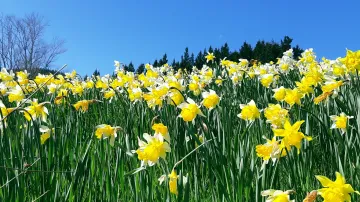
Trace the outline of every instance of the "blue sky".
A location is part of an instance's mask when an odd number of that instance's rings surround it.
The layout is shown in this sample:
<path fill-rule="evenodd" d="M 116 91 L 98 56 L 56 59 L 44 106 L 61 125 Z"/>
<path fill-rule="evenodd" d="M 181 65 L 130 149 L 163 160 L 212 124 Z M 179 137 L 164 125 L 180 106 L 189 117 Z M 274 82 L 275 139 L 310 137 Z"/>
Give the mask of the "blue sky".
<path fill-rule="evenodd" d="M 57 36 L 66 40 L 65 46 L 68 51 L 59 57 L 54 66 L 56 68 L 64 64 L 68 64 L 67 72 L 76 69 L 81 75 L 90 74 L 97 68 L 102 74 L 110 73 L 114 70 L 113 61 L 117 60 L 127 63 L 131 61 L 137 66 L 141 63 L 152 62 L 167 52 L 170 62 L 174 58 L 179 59 L 187 46 L 196 55 L 199 51 L 209 46 L 218 47 L 227 42 L 232 50 L 240 48 L 241 44 L 246 41 L 254 45 L 258 39 L 279 41 L 286 34 L 294 39 L 293 43 L 305 48 L 314 48 L 319 58 L 323 56 L 334 59 L 345 54 L 345 48 L 352 49 L 360 49 L 360 30 L 358 12 L 360 1 L 352 0 L 333 1 L 313 0 L 292 1 L 286 0 L 241 0 L 236 1 L 224 0 L 220 1 L 182 0 L 165 0 L 141 1 L 137 0 L 117 1 L 97 1 L 65 0 L 59 1 L 41 0 L 0 0 L 0 13 L 21 16 L 33 12 L 37 12 L 48 20 L 50 25 L 47 30 L 46 37 L 51 38 Z"/>

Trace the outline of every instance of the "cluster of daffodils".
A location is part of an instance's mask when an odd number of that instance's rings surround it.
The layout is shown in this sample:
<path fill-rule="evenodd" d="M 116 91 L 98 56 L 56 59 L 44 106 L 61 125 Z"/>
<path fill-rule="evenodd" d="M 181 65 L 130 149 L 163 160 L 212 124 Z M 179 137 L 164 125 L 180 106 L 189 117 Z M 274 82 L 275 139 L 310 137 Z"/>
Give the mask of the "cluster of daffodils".
<path fill-rule="evenodd" d="M 301 145 L 303 138 L 311 142 L 312 138 L 304 135 L 302 132 L 298 132 L 303 122 L 305 121 L 298 121 L 292 125 L 289 121 L 288 110 L 284 109 L 278 104 L 271 104 L 264 110 L 264 114 L 267 120 L 266 122 L 271 123 L 272 125 L 274 135 L 271 140 L 264 137 L 267 143 L 260 145 L 256 145 L 256 152 L 258 156 L 264 160 L 263 169 L 270 159 L 275 163 L 276 160 L 283 156 L 285 156 L 287 151 L 290 151 L 292 146 L 296 147 L 300 154 Z M 258 118 L 260 118 L 260 112 L 263 110 L 259 110 L 252 99 L 248 104 L 244 105 L 245 104 L 240 105 L 241 110 L 242 110 L 238 117 L 247 121 L 253 121 Z"/>
<path fill-rule="evenodd" d="M 241 112 L 237 116 L 250 124 L 263 115 L 271 126 L 273 138 L 264 137 L 265 142 L 255 147 L 257 156 L 264 161 L 263 168 L 270 160 L 274 162 L 288 153 L 294 146 L 300 152 L 303 140 L 309 141 L 313 139 L 300 132 L 300 128 L 304 121 L 300 120 L 292 124 L 291 113 L 294 108 L 301 107 L 305 99 L 312 102 L 316 105 L 322 105 L 341 95 L 342 90 L 360 70 L 360 51 L 347 50 L 345 57 L 332 60 L 323 58 L 321 62 L 317 61 L 316 55 L 312 49 L 307 49 L 302 53 L 300 58 L 295 58 L 291 48 L 275 61 L 263 64 L 255 60 L 239 59 L 239 61 L 231 61 L 226 58 L 222 58 L 219 65 L 216 64 L 214 53 L 208 53 L 205 57 L 207 64 L 202 67 L 193 67 L 191 73 L 181 69 L 176 70 L 166 63 L 158 68 L 146 63 L 144 73 L 138 74 L 126 71 L 121 66 L 121 62 L 115 61 L 115 74 L 102 76 L 96 75 L 83 79 L 75 71 L 57 75 L 47 74 L 29 75 L 28 71 L 19 71 L 15 73 L 3 67 L 0 72 L 0 109 L 1 115 L 0 128 L 2 132 L 8 125 L 9 117 L 21 114 L 22 118 L 31 123 L 36 122 L 41 126 L 40 144 L 46 144 L 55 133 L 50 117 L 55 116 L 48 108 L 52 109 L 58 107 L 70 106 L 76 113 L 83 114 L 93 110 L 91 106 L 114 102 L 119 100 L 134 105 L 140 103 L 155 111 L 167 106 L 175 108 L 179 119 L 185 122 L 196 124 L 197 119 L 208 116 L 210 111 L 220 105 L 223 93 L 221 90 L 226 84 L 229 88 L 247 84 L 243 80 L 249 80 L 259 83 L 260 87 L 274 94 L 270 103 L 263 109 L 258 109 L 255 101 L 240 105 Z M 134 151 L 141 162 L 141 166 L 153 166 L 161 159 L 165 159 L 167 153 L 171 152 L 171 139 L 166 126 L 159 122 L 151 127 L 156 132 L 152 135 L 146 133 L 138 140 L 139 148 Z M 102 124 L 95 127 L 95 137 L 99 139 L 108 139 L 111 146 L 115 145 L 117 134 L 121 127 Z M 332 128 L 344 135 L 351 124 L 351 116 L 341 112 L 328 118 L 333 121 Z M 290 200 L 287 196 L 291 191 L 282 192 L 273 190 L 262 193 L 268 197 L 268 201 L 283 201 Z M 167 175 L 170 191 L 175 194 L 178 176 L 174 169 Z M 330 197 L 334 193 L 341 193 L 332 183 L 321 183 L 329 188 L 318 192 L 325 198 Z M 298 77 L 297 81 L 287 81 L 286 77 L 295 73 Z M 30 97 L 39 91 L 48 96 Z M 91 92 L 97 92 L 99 96 L 93 97 Z M 203 141 L 203 137 L 199 134 L 198 138 Z"/>

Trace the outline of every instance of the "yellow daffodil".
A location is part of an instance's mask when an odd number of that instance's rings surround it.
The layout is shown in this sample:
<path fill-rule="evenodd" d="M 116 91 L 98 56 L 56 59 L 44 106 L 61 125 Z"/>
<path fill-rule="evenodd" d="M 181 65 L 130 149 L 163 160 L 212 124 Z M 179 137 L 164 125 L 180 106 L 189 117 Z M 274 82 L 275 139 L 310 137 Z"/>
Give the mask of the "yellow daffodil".
<path fill-rule="evenodd" d="M 89 104 L 91 104 L 95 102 L 95 100 L 82 100 L 80 101 L 76 102 L 78 103 L 73 104 L 74 108 L 78 111 L 80 110 L 82 112 L 86 112 L 88 110 L 89 106 Z"/>
<path fill-rule="evenodd" d="M 264 74 L 263 76 L 262 74 L 260 81 L 263 86 L 267 88 L 269 88 L 271 83 L 273 82 L 274 76 L 273 74 Z"/>
<path fill-rule="evenodd" d="M 164 137 L 160 134 L 156 134 L 153 136 L 148 135 L 150 134 L 145 133 L 144 132 L 143 137 L 147 142 L 147 143 L 143 141 L 139 138 L 138 140 L 139 144 L 139 148 L 134 152 L 138 154 L 138 159 L 141 160 L 141 166 L 143 166 L 147 165 L 152 166 L 158 162 L 160 158 L 164 159 L 165 161 L 166 154 L 167 152 L 171 152 L 171 148 L 167 142 L 164 142 Z"/>
<path fill-rule="evenodd" d="M 266 202 L 295 202 L 295 200 L 290 200 L 290 196 L 289 195 L 295 191 L 289 190 L 285 191 L 270 189 L 271 190 L 266 190 L 261 192 L 262 197 L 263 196 L 267 196 Z"/>
<path fill-rule="evenodd" d="M 252 99 L 248 104 L 241 104 L 240 107 L 242 110 L 240 114 L 238 114 L 238 117 L 242 119 L 251 121 L 256 119 L 260 117 L 260 112 L 258 108 L 257 108 L 255 103 Z"/>
<path fill-rule="evenodd" d="M 215 58 L 214 54 L 209 52 L 208 52 L 206 56 L 205 57 L 207 61 L 207 64 L 209 61 L 213 61 Z"/>
<path fill-rule="evenodd" d="M 338 116 L 334 115 L 330 116 L 331 120 L 333 120 L 334 123 L 332 124 L 331 128 L 334 129 L 336 128 L 341 130 L 343 135 L 346 131 L 347 125 L 348 120 L 354 117 L 352 116 L 348 116 L 344 113 L 342 113 Z"/>
<path fill-rule="evenodd" d="M 350 194 L 354 193 L 360 194 L 358 191 L 354 191 L 354 190 L 350 184 L 346 184 L 345 178 L 338 172 L 336 172 L 336 179 L 337 180 L 333 181 L 328 178 L 324 176 L 318 175 L 316 177 L 324 188 L 319 189 L 318 191 L 319 195 L 321 195 L 326 202 L 350 202 L 351 200 Z"/>
<path fill-rule="evenodd" d="M 281 148 L 280 147 L 279 141 L 278 139 L 277 141 L 275 136 L 270 140 L 265 137 L 263 138 L 266 139 L 266 143 L 265 144 L 261 144 L 256 146 L 256 153 L 258 157 L 262 158 L 264 162 L 262 166 L 262 170 L 267 163 L 268 165 L 268 163 L 270 159 L 274 162 L 273 163 L 282 156 L 286 155 L 286 152 L 282 152 Z"/>
<path fill-rule="evenodd" d="M 166 176 L 167 175 L 162 175 L 158 180 L 160 184 L 160 186 L 167 177 L 169 181 L 169 184 L 168 182 L 170 193 L 177 195 L 178 195 L 178 188 L 177 186 L 179 175 L 178 176 L 175 170 L 172 170 L 171 173 Z M 187 177 L 185 176 L 182 177 L 183 186 L 185 186 L 187 182 Z"/>
<path fill-rule="evenodd" d="M 177 186 L 177 182 L 178 176 L 175 171 L 176 170 L 172 170 L 171 174 L 168 175 L 169 179 L 169 188 L 170 192 L 176 195 L 178 194 Z"/>
<path fill-rule="evenodd" d="M 301 105 L 301 99 L 303 96 L 297 88 L 293 88 L 295 89 L 286 89 L 286 94 L 284 100 L 287 103 L 291 106 L 293 106 L 295 104 Z"/>
<path fill-rule="evenodd" d="M 282 128 L 284 124 L 288 117 L 288 110 L 284 109 L 283 110 L 279 104 L 273 105 L 275 104 L 269 104 L 269 106 L 264 110 L 264 114 L 267 120 L 266 122 L 271 123 L 273 128 Z"/>
<path fill-rule="evenodd" d="M 219 102 L 220 101 L 220 97 L 216 94 L 216 92 L 210 89 L 210 91 L 208 92 L 204 92 L 202 93 L 202 97 L 204 98 L 201 104 L 206 107 L 206 108 L 210 110 L 214 108 Z"/>
<path fill-rule="evenodd" d="M 273 89 L 274 93 L 273 97 L 278 101 L 283 101 L 286 95 L 286 89 L 282 86 L 276 89 Z"/>
<path fill-rule="evenodd" d="M 24 114 L 25 118 L 29 121 L 34 120 L 39 117 L 40 117 L 42 121 L 46 122 L 47 117 L 48 113 L 48 109 L 45 106 L 45 104 L 49 104 L 49 102 L 38 103 L 38 100 L 36 99 L 32 99 L 34 100 L 29 102 L 31 105 L 25 108 Z"/>
<path fill-rule="evenodd" d="M 53 128 L 51 129 L 46 126 L 40 126 L 40 132 L 42 133 L 40 137 L 40 139 L 41 145 L 45 144 L 45 143 L 50 137 L 53 132 L 54 134 L 55 129 Z"/>
<path fill-rule="evenodd" d="M 116 132 L 121 128 L 119 127 L 113 127 L 109 125 L 105 124 L 101 124 L 101 125 L 96 126 L 96 129 L 95 134 L 98 139 L 105 139 L 110 138 L 110 145 L 113 146 L 114 146 L 115 138 L 117 137 L 117 133 Z"/>
<path fill-rule="evenodd" d="M 284 129 L 273 129 L 274 135 L 278 137 L 283 137 L 281 140 L 281 147 L 282 149 L 285 148 L 289 151 L 291 150 L 291 146 L 295 146 L 298 150 L 298 154 L 300 151 L 301 147 L 301 143 L 302 139 L 305 139 L 311 142 L 312 138 L 308 136 L 305 136 L 303 133 L 298 131 L 300 128 L 300 127 L 304 121 L 298 121 L 294 124 L 292 126 L 288 120 L 287 119 L 284 125 Z"/>
<path fill-rule="evenodd" d="M 152 128 L 155 132 L 157 135 L 157 133 L 162 135 L 166 141 L 170 143 L 170 137 L 169 135 L 167 126 L 166 126 L 162 123 L 157 123 L 159 124 L 154 124 L 152 127 Z"/>
<path fill-rule="evenodd" d="M 340 60 L 346 67 L 348 71 L 349 72 L 354 73 L 356 69 L 357 70 L 360 70 L 360 50 L 359 50 L 355 52 L 351 51 L 352 50 L 347 50 L 346 56 L 345 58 L 341 58 Z"/>
<path fill-rule="evenodd" d="M 204 115 L 200 109 L 200 108 L 195 102 L 195 101 L 190 98 L 187 98 L 187 103 L 183 103 L 177 106 L 181 109 L 181 112 L 179 116 L 180 117 L 186 122 L 190 122 L 191 120 L 194 124 L 194 121 L 197 115 L 204 116 Z"/>
<path fill-rule="evenodd" d="M 14 102 L 14 101 L 18 102 L 22 101 L 25 97 L 23 90 L 19 85 L 15 85 L 17 86 L 15 88 L 10 90 L 8 93 L 9 102 Z"/>

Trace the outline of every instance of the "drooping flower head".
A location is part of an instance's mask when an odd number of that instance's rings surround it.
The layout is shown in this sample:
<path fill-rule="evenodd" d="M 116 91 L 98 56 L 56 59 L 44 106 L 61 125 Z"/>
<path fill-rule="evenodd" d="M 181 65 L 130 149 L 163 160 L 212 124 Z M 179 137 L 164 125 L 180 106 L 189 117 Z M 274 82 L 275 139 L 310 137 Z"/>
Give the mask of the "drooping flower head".
<path fill-rule="evenodd" d="M 105 124 L 101 124 L 101 125 L 96 126 L 96 129 L 95 134 L 98 139 L 105 139 L 110 138 L 110 145 L 113 146 L 114 146 L 115 138 L 117 137 L 117 133 L 116 132 L 121 128 L 119 127 L 113 127 L 109 125 Z"/>

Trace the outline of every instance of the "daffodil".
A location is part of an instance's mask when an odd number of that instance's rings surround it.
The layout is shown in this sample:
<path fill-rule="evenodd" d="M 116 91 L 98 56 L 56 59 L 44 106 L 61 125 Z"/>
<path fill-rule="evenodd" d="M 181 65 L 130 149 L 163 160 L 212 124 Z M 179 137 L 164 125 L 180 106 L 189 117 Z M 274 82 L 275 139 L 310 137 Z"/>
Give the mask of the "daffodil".
<path fill-rule="evenodd" d="M 169 188 L 170 192 L 176 195 L 178 195 L 177 184 L 178 175 L 176 174 L 175 170 L 172 170 L 171 174 L 168 175 L 169 179 Z"/>
<path fill-rule="evenodd" d="M 273 105 L 275 104 L 269 104 L 269 106 L 264 110 L 264 114 L 267 120 L 266 122 L 272 124 L 272 127 L 277 128 L 282 128 L 285 122 L 288 118 L 288 110 L 284 109 L 283 110 L 279 104 Z"/>
<path fill-rule="evenodd" d="M 328 178 L 324 176 L 319 175 L 315 176 L 319 181 L 324 188 L 319 189 L 318 192 L 323 198 L 325 202 L 350 202 L 351 200 L 350 194 L 354 193 L 360 194 L 358 191 L 354 191 L 354 190 L 350 184 L 346 184 L 345 178 L 338 172 L 336 172 L 336 179 L 337 180 L 333 181 Z"/>
<path fill-rule="evenodd" d="M 158 179 L 160 186 L 167 177 L 169 182 L 168 184 L 169 186 L 170 193 L 177 195 L 178 195 L 178 188 L 177 186 L 179 175 L 178 176 L 175 170 L 172 170 L 171 173 L 166 176 L 167 175 L 163 175 Z M 187 177 L 185 176 L 182 177 L 183 186 L 185 186 L 187 182 Z"/>
<path fill-rule="evenodd" d="M 273 163 L 282 156 L 286 155 L 286 152 L 282 152 L 281 148 L 280 147 L 279 141 L 278 139 L 277 141 L 275 136 L 270 140 L 265 137 L 263 138 L 266 139 L 266 143 L 265 144 L 261 144 L 256 146 L 256 153 L 258 157 L 262 158 L 264 162 L 262 166 L 262 170 L 263 169 L 265 165 L 269 162 L 270 158 L 273 162 Z"/>
<path fill-rule="evenodd" d="M 30 101 L 28 102 L 32 105 L 26 107 L 24 113 L 25 118 L 29 121 L 31 120 L 35 120 L 37 118 L 41 118 L 42 121 L 46 122 L 48 113 L 48 109 L 46 108 L 45 104 L 49 104 L 49 102 L 38 103 L 38 101 L 37 99 L 33 99 L 33 101 Z"/>
<path fill-rule="evenodd" d="M 4 122 L 4 126 L 2 120 L 0 123 L 0 130 L 2 130 L 2 129 L 7 127 L 6 117 L 13 111 L 14 111 L 15 108 L 8 108 L 4 105 L 2 101 L 0 99 L 0 105 L 1 115 L 1 119 L 5 119 L 3 120 Z"/>
<path fill-rule="evenodd" d="M 167 126 L 166 126 L 162 123 L 156 123 L 158 124 L 153 124 L 152 128 L 155 132 L 157 134 L 161 134 L 164 138 L 166 141 L 170 143 L 170 137 L 169 135 Z"/>
<path fill-rule="evenodd" d="M 41 145 L 45 144 L 45 143 L 50 137 L 53 132 L 54 134 L 55 129 L 54 131 L 54 128 L 51 129 L 46 126 L 40 126 L 40 132 L 42 133 L 40 137 L 40 139 Z"/>
<path fill-rule="evenodd" d="M 286 90 L 282 85 L 281 87 L 274 89 L 273 88 L 274 93 L 273 97 L 278 101 L 283 101 L 286 95 Z"/>
<path fill-rule="evenodd" d="M 115 139 L 117 136 L 117 130 L 121 129 L 119 128 L 121 127 L 113 127 L 109 125 L 106 124 L 103 124 L 96 126 L 96 129 L 95 134 L 98 139 L 105 139 L 109 138 L 110 140 L 110 145 L 113 146 L 114 146 Z"/>
<path fill-rule="evenodd" d="M 353 118 L 353 116 L 348 116 L 344 113 L 342 113 L 338 116 L 334 115 L 330 116 L 331 120 L 333 120 L 334 123 L 332 124 L 331 128 L 334 129 L 336 128 L 341 130 L 343 135 L 346 131 L 347 125 L 348 120 Z"/>
<path fill-rule="evenodd" d="M 195 101 L 190 98 L 187 98 L 187 103 L 183 103 L 177 106 L 181 109 L 181 112 L 179 116 L 180 117 L 186 122 L 190 122 L 191 120 L 194 124 L 194 121 L 197 116 L 197 115 L 204 116 L 204 115 L 200 109 L 200 108 L 195 102 Z"/>
<path fill-rule="evenodd" d="M 138 141 L 139 143 L 139 148 L 134 152 L 138 154 L 138 159 L 141 160 L 141 166 L 143 166 L 147 165 L 152 166 L 158 162 L 160 158 L 164 159 L 164 161 L 166 157 L 166 153 L 171 152 L 171 149 L 168 143 L 164 141 L 164 137 L 160 134 L 156 134 L 153 136 L 148 135 L 150 134 L 145 133 L 144 132 L 143 137 L 147 142 L 142 141 L 139 137 Z"/>
<path fill-rule="evenodd" d="M 295 191 L 289 190 L 285 191 L 270 189 L 271 190 L 266 190 L 261 192 L 262 197 L 263 196 L 267 196 L 266 202 L 295 202 L 295 200 L 291 200 L 289 195 Z"/>
<path fill-rule="evenodd" d="M 215 58 L 214 54 L 209 52 L 208 52 L 206 56 L 205 57 L 207 61 L 207 64 L 209 61 L 213 61 Z"/>
<path fill-rule="evenodd" d="M 95 102 L 95 100 L 82 100 L 80 101 L 76 102 L 78 103 L 73 104 L 74 108 L 78 111 L 80 110 L 82 112 L 86 112 L 88 110 L 89 106 L 89 104 L 91 104 Z"/>
<path fill-rule="evenodd" d="M 273 82 L 274 76 L 273 74 L 264 74 L 266 75 L 262 75 L 260 81 L 263 86 L 267 88 L 269 88 L 271 83 Z"/>
<path fill-rule="evenodd" d="M 255 119 L 260 117 L 260 112 L 255 103 L 252 99 L 248 104 L 241 104 L 240 107 L 242 110 L 240 114 L 238 114 L 238 117 L 242 119 L 251 121 L 255 120 Z"/>
<path fill-rule="evenodd" d="M 216 94 L 216 92 L 210 89 L 209 92 L 204 92 L 202 93 L 202 97 L 204 98 L 202 102 L 202 106 L 203 105 L 210 110 L 214 108 L 219 102 L 220 101 L 220 97 Z"/>
<path fill-rule="evenodd" d="M 111 101 L 115 95 L 115 91 L 112 89 L 109 90 L 104 92 L 104 98 L 110 101 L 111 103 Z"/>
<path fill-rule="evenodd" d="M 300 153 L 302 139 L 305 139 L 311 142 L 312 138 L 308 136 L 306 136 L 301 132 L 299 132 L 299 130 L 301 126 L 304 121 L 298 121 L 294 124 L 292 126 L 288 120 L 287 119 L 284 125 L 284 129 L 273 129 L 274 135 L 278 137 L 283 137 L 281 140 L 281 147 L 282 149 L 285 148 L 289 151 L 291 150 L 291 146 L 295 146 L 298 150 L 298 153 Z"/>
<path fill-rule="evenodd" d="M 303 96 L 297 88 L 293 88 L 295 89 L 286 89 L 286 94 L 284 100 L 287 103 L 291 106 L 293 106 L 295 104 L 301 105 L 301 99 Z"/>
<path fill-rule="evenodd" d="M 9 102 L 14 102 L 14 101 L 18 102 L 22 101 L 25 97 L 23 90 L 19 85 L 15 85 L 17 86 L 15 88 L 10 90 L 8 93 Z"/>
<path fill-rule="evenodd" d="M 346 67 L 348 71 L 349 72 L 354 73 L 356 69 L 357 70 L 360 70 L 360 50 L 359 50 L 355 52 L 351 51 L 352 50 L 347 50 L 346 56 L 345 58 L 341 58 L 340 60 Z"/>

